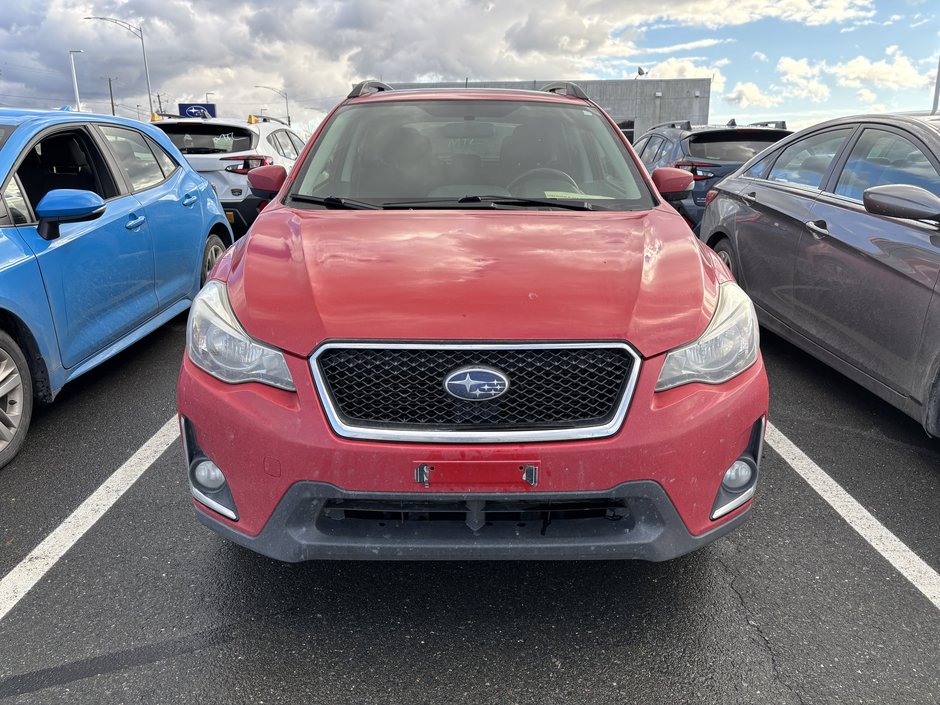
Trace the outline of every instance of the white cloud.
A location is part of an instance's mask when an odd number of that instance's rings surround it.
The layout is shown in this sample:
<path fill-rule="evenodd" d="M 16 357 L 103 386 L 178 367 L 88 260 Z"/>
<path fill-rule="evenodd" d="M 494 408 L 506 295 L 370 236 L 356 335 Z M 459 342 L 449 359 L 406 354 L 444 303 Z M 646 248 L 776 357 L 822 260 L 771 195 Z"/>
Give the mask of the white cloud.
<path fill-rule="evenodd" d="M 862 89 L 856 92 L 856 96 L 861 102 L 866 103 L 874 103 L 875 100 L 877 100 L 877 95 L 873 92 L 867 89 Z"/>
<path fill-rule="evenodd" d="M 686 59 L 670 58 L 650 68 L 651 77 L 664 79 L 673 78 L 712 78 L 711 89 L 713 93 L 721 93 L 724 89 L 726 80 L 719 67 L 715 65 L 698 65 Z"/>
<path fill-rule="evenodd" d="M 669 54 L 703 48 L 706 48 L 722 44 L 731 43 L 736 40 L 731 39 L 703 39 L 681 44 L 663 47 L 647 48 L 638 47 L 637 50 L 640 55 L 657 54 Z"/>
<path fill-rule="evenodd" d="M 576 6 L 580 13 L 619 14 L 626 25 L 639 26 L 655 20 L 690 26 L 704 26 L 711 29 L 728 26 L 740 25 L 763 19 L 777 19 L 802 25 L 815 26 L 870 20 L 876 13 L 874 0 L 783 0 L 779 2 L 768 2 L 764 0 L 737 0 L 730 9 L 726 0 L 677 0 L 652 7 L 647 3 L 626 3 L 622 0 L 589 0 Z"/>
<path fill-rule="evenodd" d="M 883 60 L 873 61 L 863 56 L 859 56 L 847 62 L 825 67 L 826 73 L 834 75 L 839 86 L 858 88 L 872 85 L 882 88 L 894 89 L 911 88 L 922 88 L 931 85 L 932 77 L 930 72 L 920 73 L 907 57 L 899 50 L 892 52 L 890 61 Z"/>
<path fill-rule="evenodd" d="M 771 107 L 783 103 L 783 98 L 764 94 L 757 85 L 751 82 L 738 82 L 731 91 L 723 96 L 725 102 L 747 108 L 751 106 L 760 107 Z"/>
<path fill-rule="evenodd" d="M 898 45 L 891 45 L 885 49 L 885 53 L 890 56 L 895 54 L 898 50 L 899 49 Z"/>
<path fill-rule="evenodd" d="M 795 59 L 785 56 L 779 60 L 776 69 L 785 85 L 784 95 L 788 97 L 804 98 L 816 102 L 822 102 L 830 97 L 830 88 L 821 81 L 821 73 L 825 63 L 812 64 L 806 59 Z"/>
<path fill-rule="evenodd" d="M 756 51 L 752 54 L 752 58 L 762 62 L 768 62 L 769 60 L 766 54 L 760 51 Z"/>

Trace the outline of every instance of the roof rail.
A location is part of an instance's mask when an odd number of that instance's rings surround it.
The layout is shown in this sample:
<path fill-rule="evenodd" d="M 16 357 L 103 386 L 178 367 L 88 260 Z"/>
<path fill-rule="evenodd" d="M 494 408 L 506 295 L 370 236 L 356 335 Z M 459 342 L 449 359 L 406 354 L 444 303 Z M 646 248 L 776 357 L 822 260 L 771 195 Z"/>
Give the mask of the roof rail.
<path fill-rule="evenodd" d="M 670 121 L 657 124 L 652 126 L 647 129 L 653 129 L 663 127 L 668 127 L 677 129 L 688 130 L 692 129 L 690 120 L 686 120 L 682 121 Z"/>
<path fill-rule="evenodd" d="M 570 82 L 555 82 L 544 86 L 541 90 L 545 92 L 556 93 L 563 92 L 564 95 L 577 97 L 583 100 L 589 100 L 588 96 L 577 84 Z"/>
<path fill-rule="evenodd" d="M 354 87 L 347 97 L 347 99 L 357 98 L 367 92 L 380 92 L 393 90 L 393 88 L 387 84 L 373 80 L 367 80 L 361 82 Z"/>
<path fill-rule="evenodd" d="M 271 116 L 249 114 L 247 121 L 250 124 L 256 124 L 260 122 L 276 122 L 286 126 L 289 124 L 284 120 Z"/>
<path fill-rule="evenodd" d="M 783 130 L 788 129 L 785 121 L 763 121 L 759 122 L 749 123 L 748 126 L 765 127 L 770 127 Z"/>

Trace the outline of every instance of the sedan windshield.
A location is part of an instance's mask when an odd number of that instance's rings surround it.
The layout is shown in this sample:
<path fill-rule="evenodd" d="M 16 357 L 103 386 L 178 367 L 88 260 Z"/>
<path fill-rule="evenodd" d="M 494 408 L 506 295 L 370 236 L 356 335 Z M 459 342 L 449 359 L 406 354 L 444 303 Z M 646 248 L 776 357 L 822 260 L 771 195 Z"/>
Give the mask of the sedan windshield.
<path fill-rule="evenodd" d="M 327 124 L 305 162 L 291 194 L 292 204 L 313 203 L 312 199 L 350 199 L 383 207 L 434 208 L 562 208 L 581 210 L 646 210 L 654 205 L 653 197 L 619 138 L 599 111 L 583 105 L 567 106 L 552 102 L 468 100 L 419 100 L 343 106 Z"/>

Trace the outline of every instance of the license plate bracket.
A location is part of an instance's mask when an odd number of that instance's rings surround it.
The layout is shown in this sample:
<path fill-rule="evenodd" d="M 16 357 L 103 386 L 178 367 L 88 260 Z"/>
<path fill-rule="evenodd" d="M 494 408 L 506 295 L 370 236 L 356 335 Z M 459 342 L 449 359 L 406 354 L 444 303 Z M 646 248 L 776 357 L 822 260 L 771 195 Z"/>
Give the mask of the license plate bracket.
<path fill-rule="evenodd" d="M 515 460 L 513 461 L 416 461 L 415 466 L 415 481 L 427 488 L 451 485 L 458 486 L 499 486 L 518 489 L 534 487 L 538 485 L 540 462 L 535 460 Z"/>

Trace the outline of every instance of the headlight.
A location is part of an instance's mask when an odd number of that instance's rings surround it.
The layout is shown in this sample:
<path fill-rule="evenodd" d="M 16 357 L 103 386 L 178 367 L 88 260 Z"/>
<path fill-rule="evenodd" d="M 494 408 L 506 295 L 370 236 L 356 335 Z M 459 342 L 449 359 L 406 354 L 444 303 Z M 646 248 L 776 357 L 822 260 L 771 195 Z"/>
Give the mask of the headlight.
<path fill-rule="evenodd" d="M 757 360 L 759 345 L 758 325 L 753 305 L 741 288 L 731 281 L 720 285 L 718 305 L 711 321 L 703 334 L 693 343 L 671 351 L 667 354 L 655 391 L 661 391 L 692 382 L 715 384 L 723 383 L 749 368 Z"/>
<path fill-rule="evenodd" d="M 229 383 L 259 382 L 294 392 L 295 387 L 284 357 L 280 351 L 261 344 L 251 338 L 243 329 L 234 314 L 228 300 L 225 285 L 218 281 L 209 281 L 196 297 L 190 311 L 187 334 L 187 347 L 190 360 L 197 366 L 212 376 Z"/>

